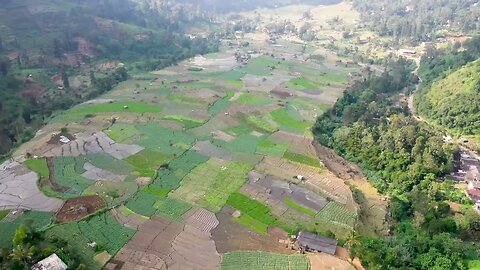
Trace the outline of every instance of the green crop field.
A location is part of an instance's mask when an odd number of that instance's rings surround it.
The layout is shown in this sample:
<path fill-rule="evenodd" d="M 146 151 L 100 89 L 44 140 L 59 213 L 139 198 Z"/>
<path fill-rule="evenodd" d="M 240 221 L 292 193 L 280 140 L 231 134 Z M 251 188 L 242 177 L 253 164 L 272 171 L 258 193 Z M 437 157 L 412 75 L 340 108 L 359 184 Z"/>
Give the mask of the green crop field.
<path fill-rule="evenodd" d="M 121 175 L 127 175 L 133 171 L 133 166 L 127 162 L 123 160 L 118 160 L 107 154 L 101 153 L 96 154 L 90 154 L 84 157 L 84 161 L 90 163 L 96 167 Z"/>
<path fill-rule="evenodd" d="M 133 195 L 138 189 L 138 185 L 134 182 L 117 182 L 103 181 L 98 184 L 93 184 L 83 191 L 82 195 L 86 196 L 89 195 L 95 195 L 97 194 L 104 198 L 107 203 L 108 207 L 113 207 L 119 205 L 128 199 L 133 196 Z"/>
<path fill-rule="evenodd" d="M 28 211 L 22 215 L 18 216 L 13 222 L 9 222 L 0 219 L 0 248 L 2 247 L 7 248 L 13 245 L 12 241 L 15 231 L 18 227 L 27 223 L 31 223 L 34 229 L 39 229 L 43 228 L 52 223 L 53 213 L 40 212 L 32 211 Z"/>
<path fill-rule="evenodd" d="M 163 153 L 174 154 L 178 154 L 183 152 L 190 147 L 194 140 L 194 138 L 188 134 L 184 132 L 180 131 L 171 130 L 160 125 L 155 123 L 146 123 L 135 126 L 137 127 L 135 128 L 143 134 L 143 138 L 136 143 L 149 149 L 150 149 L 159 151 Z"/>
<path fill-rule="evenodd" d="M 287 131 L 291 131 L 303 133 L 306 129 L 310 127 L 310 124 L 303 120 L 297 119 L 293 117 L 284 109 L 279 109 L 272 112 L 271 111 L 271 116 L 275 122 L 279 124 L 282 129 L 286 129 Z"/>
<path fill-rule="evenodd" d="M 274 142 L 268 139 L 264 139 L 264 140 L 260 142 L 257 146 L 257 148 L 256 152 L 263 155 L 272 156 L 283 157 L 289 146 L 285 144 L 277 143 Z"/>
<path fill-rule="evenodd" d="M 268 117 L 262 117 L 254 115 L 250 115 L 246 117 L 245 116 L 245 120 L 247 124 L 248 124 L 254 129 L 260 132 L 263 132 L 272 133 L 278 130 L 278 126 L 272 120 L 267 118 Z"/>
<path fill-rule="evenodd" d="M 310 266 L 309 261 L 305 255 L 287 255 L 256 251 L 237 251 L 224 254 L 221 265 L 222 270 L 241 270 L 245 269 L 266 270 L 308 270 Z"/>
<path fill-rule="evenodd" d="M 173 157 L 172 155 L 152 150 L 148 149 L 144 149 L 144 150 L 140 152 L 135 155 L 129 157 L 125 160 L 133 166 L 134 170 L 138 172 L 141 176 L 152 177 L 154 176 L 155 172 L 159 169 L 161 165 L 167 164 Z"/>
<path fill-rule="evenodd" d="M 64 187 L 68 188 L 64 195 L 67 196 L 77 196 L 82 194 L 82 192 L 95 182 L 80 175 L 84 172 L 83 167 L 84 159 L 80 157 L 75 158 L 73 157 L 55 157 L 53 160 L 55 175 L 55 182 Z"/>
<path fill-rule="evenodd" d="M 268 227 L 269 226 L 265 224 L 252 217 L 247 214 L 243 214 L 239 217 L 233 217 L 232 220 L 260 234 L 265 235 L 267 234 Z"/>
<path fill-rule="evenodd" d="M 92 242 L 95 242 L 106 250 L 109 254 L 113 255 L 117 253 L 128 241 L 134 235 L 135 231 L 131 229 L 125 227 L 119 223 L 117 221 L 111 214 L 107 213 L 104 214 L 92 216 L 88 218 L 77 223 L 80 230 L 83 235 Z"/>
<path fill-rule="evenodd" d="M 10 212 L 10 210 L 0 210 L 0 221 L 7 216 Z"/>
<path fill-rule="evenodd" d="M 162 169 L 158 172 L 157 176 L 149 186 L 150 191 L 156 190 L 160 191 L 162 195 L 163 194 L 176 189 L 180 186 L 180 183 L 185 176 L 192 170 L 199 165 L 208 161 L 208 157 L 201 155 L 194 151 L 187 151 L 172 161 L 168 164 L 168 168 Z"/>
<path fill-rule="evenodd" d="M 257 145 L 264 139 L 264 136 L 257 137 L 252 135 L 240 135 L 234 140 L 228 143 L 223 141 L 217 140 L 213 140 L 213 144 L 222 147 L 231 151 L 234 152 L 253 154 L 256 152 Z"/>
<path fill-rule="evenodd" d="M 160 196 L 145 192 L 137 192 L 133 197 L 129 199 L 125 206 L 127 207 L 134 212 L 141 215 L 146 216 L 150 216 L 154 215 L 157 210 L 154 206 L 155 203 L 161 198 Z"/>
<path fill-rule="evenodd" d="M 251 166 L 244 164 L 232 162 L 228 162 L 216 159 L 210 159 L 209 161 L 200 165 L 191 171 L 183 180 L 180 187 L 170 194 L 175 198 L 184 200 L 205 208 L 214 212 L 218 212 L 226 202 L 231 193 L 239 189 L 247 181 L 247 173 L 251 170 Z"/>
<path fill-rule="evenodd" d="M 24 163 L 27 167 L 28 168 L 38 174 L 40 178 L 48 178 L 49 176 L 49 171 L 46 160 L 45 158 L 38 158 L 36 159 L 30 159 L 25 161 Z"/>
<path fill-rule="evenodd" d="M 357 214 L 354 210 L 350 209 L 343 205 L 333 201 L 331 201 L 317 214 L 316 219 L 320 221 L 329 223 L 347 228 L 353 228 L 354 225 L 357 218 Z"/>

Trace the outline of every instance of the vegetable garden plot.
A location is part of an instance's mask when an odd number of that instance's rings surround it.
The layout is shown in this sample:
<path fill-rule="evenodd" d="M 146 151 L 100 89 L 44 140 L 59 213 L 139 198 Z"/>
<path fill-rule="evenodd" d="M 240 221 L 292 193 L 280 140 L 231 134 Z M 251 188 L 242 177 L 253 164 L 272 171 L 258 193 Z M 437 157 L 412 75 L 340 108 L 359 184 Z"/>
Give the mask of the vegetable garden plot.
<path fill-rule="evenodd" d="M 125 201 L 132 196 L 137 191 L 138 187 L 135 182 L 115 182 L 101 181 L 97 181 L 85 190 L 82 195 L 86 195 L 85 196 L 98 194 L 104 199 L 109 207 L 113 207 L 119 205 Z"/>
<path fill-rule="evenodd" d="M 93 242 L 95 242 L 99 245 L 105 248 L 106 251 L 112 256 L 116 254 L 128 241 L 134 235 L 135 231 L 127 228 L 118 223 L 116 219 L 112 215 L 108 213 L 104 213 L 104 214 L 93 216 L 86 220 L 78 222 L 78 226 L 82 234 L 88 239 Z"/>
<path fill-rule="evenodd" d="M 55 157 L 53 160 L 55 176 L 55 182 L 68 189 L 63 193 L 67 196 L 75 196 L 79 195 L 87 188 L 94 182 L 80 175 L 84 172 L 83 167 L 84 159 L 80 157 L 75 158 L 73 157 Z M 83 171 L 78 171 L 80 167 Z"/>
<path fill-rule="evenodd" d="M 212 105 L 208 108 L 208 114 L 211 116 L 216 115 L 224 111 L 229 107 L 230 103 L 230 98 L 232 98 L 234 94 L 234 92 L 232 91 L 227 91 L 226 96 L 218 100 Z"/>
<path fill-rule="evenodd" d="M 316 217 L 316 219 L 320 220 L 324 222 L 329 222 L 334 225 L 339 225 L 352 230 L 357 218 L 357 213 L 351 209 L 350 209 L 343 205 L 336 202 L 331 201 L 324 207 Z"/>
<path fill-rule="evenodd" d="M 245 269 L 268 270 L 309 270 L 309 262 L 306 256 L 302 255 L 285 255 L 258 251 L 237 251 L 224 254 L 222 261 L 222 270 L 238 270 Z"/>
<path fill-rule="evenodd" d="M 100 153 L 98 154 L 91 154 L 84 157 L 84 160 L 99 168 L 122 175 L 128 175 L 133 171 L 133 167 L 127 161 L 121 160 L 116 159 L 109 155 Z M 82 167 L 83 169 L 83 164 Z"/>
<path fill-rule="evenodd" d="M 134 126 L 125 124 L 113 124 L 106 132 L 107 135 L 114 140 L 119 143 L 133 144 L 136 140 L 140 138 L 141 134 Z"/>
<path fill-rule="evenodd" d="M 246 174 L 251 170 L 251 166 L 244 164 L 233 162 L 228 162 L 212 158 L 207 162 L 198 166 L 189 173 L 182 181 L 181 185 L 178 189 L 171 193 L 172 197 L 184 200 L 190 202 L 214 212 L 218 212 L 226 202 L 230 194 L 240 188 L 247 179 Z"/>
<path fill-rule="evenodd" d="M 238 136 L 235 140 L 232 141 L 227 143 L 223 141 L 215 140 L 213 140 L 213 144 L 227 149 L 233 152 L 237 152 L 253 154 L 256 152 L 257 145 L 264 139 L 264 135 L 259 137 L 248 134 L 249 135 L 242 135 Z"/>
<path fill-rule="evenodd" d="M 264 140 L 260 142 L 257 146 L 256 153 L 264 155 L 275 156 L 282 157 L 285 153 L 287 150 L 289 146 L 287 144 L 279 143 L 273 141 L 269 139 L 264 139 Z"/>

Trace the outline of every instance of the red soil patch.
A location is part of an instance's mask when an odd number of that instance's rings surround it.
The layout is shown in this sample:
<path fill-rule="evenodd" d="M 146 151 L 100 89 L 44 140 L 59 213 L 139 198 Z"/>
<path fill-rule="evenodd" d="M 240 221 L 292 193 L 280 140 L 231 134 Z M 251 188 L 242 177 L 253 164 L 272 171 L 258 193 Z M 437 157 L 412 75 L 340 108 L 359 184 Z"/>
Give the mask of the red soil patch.
<path fill-rule="evenodd" d="M 70 222 L 79 220 L 105 207 L 106 207 L 106 203 L 101 197 L 97 195 L 88 196 L 69 199 L 67 200 L 57 214 L 56 218 L 58 222 Z"/>

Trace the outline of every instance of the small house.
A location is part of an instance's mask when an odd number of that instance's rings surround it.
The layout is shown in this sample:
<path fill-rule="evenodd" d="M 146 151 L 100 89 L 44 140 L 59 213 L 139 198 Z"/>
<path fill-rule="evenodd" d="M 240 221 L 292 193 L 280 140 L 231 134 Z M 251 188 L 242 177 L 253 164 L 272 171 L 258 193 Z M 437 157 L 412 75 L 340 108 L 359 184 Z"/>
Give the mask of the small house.
<path fill-rule="evenodd" d="M 34 270 L 65 270 L 67 269 L 67 265 L 54 253 L 53 254 L 46 258 L 38 262 L 34 265 L 33 265 L 31 269 Z"/>
<path fill-rule="evenodd" d="M 315 235 L 315 234 L 302 231 L 298 233 L 296 244 L 297 248 L 303 252 L 323 252 L 331 255 L 335 254 L 337 246 L 337 240 L 329 238 Z"/>

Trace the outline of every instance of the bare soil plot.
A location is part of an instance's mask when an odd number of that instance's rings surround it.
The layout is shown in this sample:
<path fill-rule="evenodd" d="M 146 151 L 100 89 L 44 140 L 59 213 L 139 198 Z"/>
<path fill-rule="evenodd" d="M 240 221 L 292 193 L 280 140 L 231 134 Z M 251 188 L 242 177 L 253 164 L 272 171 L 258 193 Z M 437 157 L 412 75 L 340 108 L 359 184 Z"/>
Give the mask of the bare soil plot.
<path fill-rule="evenodd" d="M 95 195 L 92 196 L 87 196 L 69 199 L 65 202 L 61 209 L 58 212 L 56 216 L 57 221 L 62 223 L 65 222 L 70 222 L 79 220 L 107 206 L 102 197 Z"/>
<path fill-rule="evenodd" d="M 312 157 L 316 157 L 316 153 L 315 149 L 312 145 L 313 139 L 308 137 L 304 136 L 283 131 L 279 131 L 272 134 L 271 138 L 275 140 L 284 141 L 290 145 L 289 150 L 292 152 Z"/>
<path fill-rule="evenodd" d="M 7 209 L 25 208 L 39 211 L 54 212 L 62 207 L 63 201 L 45 196 L 39 189 L 37 185 L 38 175 L 25 168 L 24 165 L 12 160 L 9 160 L 0 165 L 0 210 Z"/>
<path fill-rule="evenodd" d="M 289 200 L 297 204 L 310 210 L 314 213 L 318 213 L 327 203 L 327 199 L 313 192 L 295 184 L 280 180 L 253 171 L 249 173 L 249 181 L 242 187 L 242 191 L 254 198 L 262 197 L 264 202 L 274 200 L 280 202 L 284 202 Z"/>
<path fill-rule="evenodd" d="M 211 71 L 224 71 L 229 70 L 233 68 L 238 65 L 234 56 L 230 54 L 225 54 L 220 56 L 217 57 L 219 58 L 206 58 L 203 56 L 197 56 L 185 63 L 185 65 L 192 67 L 198 67 Z"/>
<path fill-rule="evenodd" d="M 236 139 L 235 138 L 235 137 L 223 131 L 219 130 L 218 130 L 211 133 L 213 137 L 213 138 L 221 140 L 226 142 L 230 142 Z"/>
<path fill-rule="evenodd" d="M 111 139 L 103 132 L 96 132 L 92 134 L 79 133 L 75 135 L 76 139 L 66 144 L 54 147 L 40 155 L 41 156 L 49 157 L 62 156 L 77 156 L 104 152 L 118 159 L 122 159 L 128 157 L 137 153 L 144 149 L 143 147 L 136 145 L 130 145 L 117 143 Z"/>
<path fill-rule="evenodd" d="M 286 248 L 285 244 L 281 244 L 278 240 L 283 238 L 278 238 L 279 235 L 271 230 L 272 234 L 262 235 L 249 229 L 248 228 L 237 223 L 232 220 L 232 215 L 234 210 L 228 207 L 224 207 L 221 212 L 217 213 L 217 217 L 220 223 L 216 228 L 212 230 L 212 236 L 217 246 L 218 252 L 223 253 L 240 250 L 253 250 L 251 251 L 261 250 L 285 254 L 293 254 L 292 250 Z"/>
<path fill-rule="evenodd" d="M 308 254 L 307 256 L 310 262 L 310 269 L 313 270 L 323 270 L 327 269 L 344 270 L 355 270 L 355 267 L 354 267 L 348 262 L 331 255 L 322 253 L 314 253 L 312 254 Z"/>
<path fill-rule="evenodd" d="M 122 205 L 116 208 L 115 208 L 110 211 L 112 215 L 116 218 L 118 222 L 122 224 L 126 227 L 131 229 L 138 230 L 139 226 L 143 224 L 148 221 L 148 218 L 135 213 L 126 207 Z"/>
<path fill-rule="evenodd" d="M 118 253 L 114 259 L 113 263 L 118 264 L 119 268 L 127 270 L 134 269 L 199 269 L 203 270 L 220 269 L 220 256 L 216 250 L 215 243 L 210 238 L 210 234 L 202 231 L 189 224 L 184 225 L 164 218 L 154 217 L 138 227 L 138 231 L 135 235 Z"/>

